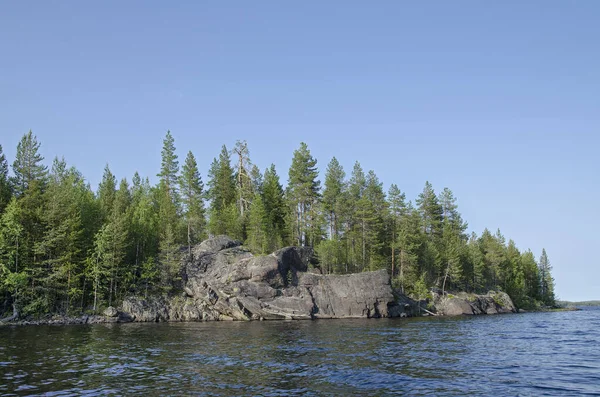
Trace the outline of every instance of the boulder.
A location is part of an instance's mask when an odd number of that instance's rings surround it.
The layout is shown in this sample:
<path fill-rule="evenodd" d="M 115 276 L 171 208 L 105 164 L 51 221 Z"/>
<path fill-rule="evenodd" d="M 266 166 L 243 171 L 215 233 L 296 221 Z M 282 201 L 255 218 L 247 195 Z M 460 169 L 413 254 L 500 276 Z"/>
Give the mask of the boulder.
<path fill-rule="evenodd" d="M 471 315 L 475 314 L 473 308 L 468 301 L 458 298 L 453 297 L 444 299 L 439 306 L 439 308 L 437 304 L 436 307 L 437 311 L 445 315 L 453 316 L 460 315 Z"/>
<path fill-rule="evenodd" d="M 434 293 L 434 304 L 436 311 L 445 315 L 470 315 L 489 314 L 516 313 L 517 310 L 508 294 L 503 292 L 489 291 L 486 295 L 470 294 L 462 292 L 455 295 Z"/>
<path fill-rule="evenodd" d="M 104 310 L 103 315 L 106 317 L 112 318 L 113 317 L 117 317 L 119 313 L 118 313 L 117 309 L 111 306 L 109 306 Z"/>

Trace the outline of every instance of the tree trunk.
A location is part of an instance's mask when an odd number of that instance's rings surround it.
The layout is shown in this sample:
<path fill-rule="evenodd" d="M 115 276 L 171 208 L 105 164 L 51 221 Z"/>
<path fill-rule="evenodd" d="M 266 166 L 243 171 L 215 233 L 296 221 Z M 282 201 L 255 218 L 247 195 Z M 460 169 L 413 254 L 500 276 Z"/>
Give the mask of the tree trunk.
<path fill-rule="evenodd" d="M 188 219 L 187 237 L 188 241 L 188 252 L 191 259 L 191 223 Z"/>
<path fill-rule="evenodd" d="M 448 276 L 450 264 L 450 263 L 448 260 L 446 270 L 443 283 L 442 292 L 442 296 L 446 295 L 445 294 L 445 290 L 446 282 Z"/>
<path fill-rule="evenodd" d="M 71 270 L 69 269 L 67 278 L 68 278 L 67 282 L 66 301 L 66 312 L 67 316 L 69 314 L 70 304 L 70 296 L 69 294 L 70 288 Z"/>
<path fill-rule="evenodd" d="M 391 271 L 391 275 L 392 279 L 394 278 L 395 266 L 395 248 L 393 244 L 392 245 L 392 256 Z"/>
<path fill-rule="evenodd" d="M 401 289 L 402 293 L 404 293 L 404 263 L 403 259 L 404 255 L 403 256 L 403 251 L 401 248 L 399 255 L 400 253 L 400 271 Z"/>

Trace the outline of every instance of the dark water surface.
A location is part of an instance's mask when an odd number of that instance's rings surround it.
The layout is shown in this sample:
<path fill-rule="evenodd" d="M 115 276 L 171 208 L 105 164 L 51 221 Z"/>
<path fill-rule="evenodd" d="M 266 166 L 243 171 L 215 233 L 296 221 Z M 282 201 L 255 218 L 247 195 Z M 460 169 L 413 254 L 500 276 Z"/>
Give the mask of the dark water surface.
<path fill-rule="evenodd" d="M 316 321 L 199 323 L 0 327 L 0 395 L 194 395 L 217 396 L 257 395 L 274 396 L 307 395 L 454 395 L 508 396 L 527 395 L 600 395 L 600 310 L 590 308 L 579 312 L 539 313 L 478 317 L 362 320 L 324 320 Z"/>

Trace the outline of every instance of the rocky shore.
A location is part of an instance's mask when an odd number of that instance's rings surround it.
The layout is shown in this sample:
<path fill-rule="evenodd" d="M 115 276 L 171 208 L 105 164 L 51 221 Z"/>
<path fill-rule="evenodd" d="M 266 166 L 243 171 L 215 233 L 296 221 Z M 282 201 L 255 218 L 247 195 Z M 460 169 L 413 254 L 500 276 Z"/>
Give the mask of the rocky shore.
<path fill-rule="evenodd" d="M 429 302 L 416 302 L 392 289 L 389 276 L 385 270 L 344 275 L 323 275 L 319 268 L 314 266 L 312 249 L 305 247 L 288 247 L 266 256 L 255 256 L 239 242 L 224 236 L 219 236 L 203 242 L 195 247 L 183 266 L 183 293 L 175 296 L 145 298 L 137 296 L 126 297 L 119 308 L 108 307 L 102 315 L 74 317 L 55 316 L 42 319 L 12 321 L 8 324 L 84 324 L 136 322 L 258 320 L 279 320 L 410 317 L 428 313 L 434 315 L 468 315 L 510 313 L 517 311 L 509 296 L 505 293 L 492 291 L 486 295 L 432 293 L 433 297 Z"/>

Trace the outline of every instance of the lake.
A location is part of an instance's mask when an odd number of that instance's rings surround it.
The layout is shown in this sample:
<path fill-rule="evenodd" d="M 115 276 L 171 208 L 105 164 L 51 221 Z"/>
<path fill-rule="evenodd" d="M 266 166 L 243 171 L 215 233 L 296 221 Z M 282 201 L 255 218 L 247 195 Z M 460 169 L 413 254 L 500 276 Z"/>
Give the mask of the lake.
<path fill-rule="evenodd" d="M 186 395 L 219 396 L 258 395 L 269 396 L 342 396 L 427 395 L 436 396 L 475 395 L 479 396 L 552 395 L 600 395 L 600 309 L 587 307 L 584 311 L 447 318 L 381 319 L 260 322 L 230 322 L 0 327 L 0 395 Z"/>

